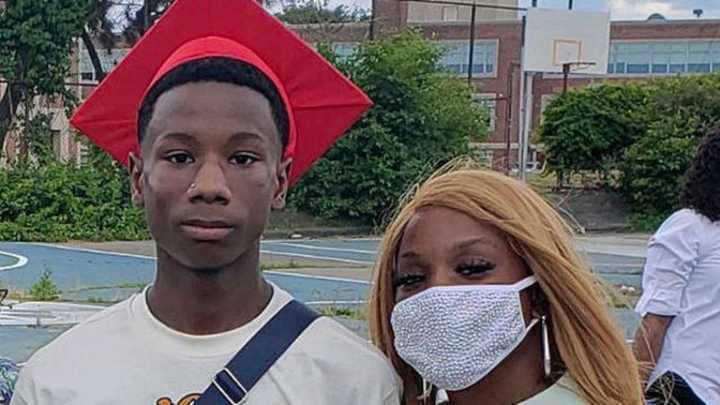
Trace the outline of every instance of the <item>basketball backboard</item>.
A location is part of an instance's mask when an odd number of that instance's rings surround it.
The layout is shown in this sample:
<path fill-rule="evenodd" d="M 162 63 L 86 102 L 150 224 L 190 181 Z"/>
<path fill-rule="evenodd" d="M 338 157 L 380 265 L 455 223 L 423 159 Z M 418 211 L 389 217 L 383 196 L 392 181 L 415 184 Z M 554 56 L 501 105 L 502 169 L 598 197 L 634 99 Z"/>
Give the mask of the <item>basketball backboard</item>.
<path fill-rule="evenodd" d="M 527 23 L 525 33 L 524 71 L 535 72 L 562 73 L 564 63 L 581 64 L 582 69 L 572 69 L 584 74 L 607 74 L 610 28 L 610 13 L 594 12 L 585 12 L 566 10 L 556 10 L 532 8 L 527 11 Z"/>

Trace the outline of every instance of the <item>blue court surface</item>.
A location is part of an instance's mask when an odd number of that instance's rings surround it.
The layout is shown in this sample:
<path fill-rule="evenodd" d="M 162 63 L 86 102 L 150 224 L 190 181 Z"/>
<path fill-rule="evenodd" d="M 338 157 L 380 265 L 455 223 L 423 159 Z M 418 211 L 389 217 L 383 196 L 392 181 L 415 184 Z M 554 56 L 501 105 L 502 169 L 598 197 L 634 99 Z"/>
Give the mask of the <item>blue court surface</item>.
<path fill-rule="evenodd" d="M 150 257 L 94 251 L 40 244 L 0 242 L 0 285 L 15 290 L 26 290 L 39 279 L 44 270 L 51 271 L 53 280 L 61 291 L 63 300 L 78 301 L 98 301 L 109 302 L 121 300 L 140 290 L 154 279 L 155 258 Z M 261 250 L 265 253 L 300 258 L 319 260 L 335 263 L 336 267 L 365 265 L 369 266 L 375 261 L 379 241 L 375 239 L 334 239 L 330 240 L 303 240 L 263 241 Z M 267 279 L 294 295 L 299 300 L 312 304 L 358 305 L 367 299 L 370 286 L 368 282 L 347 279 L 266 271 Z M 45 344 L 71 326 L 59 325 L 36 328 L 24 326 L 0 326 L 0 356 L 8 356 L 18 361 L 24 361 L 35 350 Z M 603 254 L 587 254 L 597 272 L 610 283 L 636 286 L 640 286 L 643 258 Z M 616 313 L 629 338 L 637 322 L 637 317 L 629 310 L 621 310 Z"/>
<path fill-rule="evenodd" d="M 0 257 L 9 266 L 25 257 L 27 262 L 22 266 L 0 270 L 0 283 L 14 290 L 26 290 L 38 280 L 44 271 L 51 271 L 53 280 L 61 291 L 63 299 L 74 301 L 119 301 L 138 291 L 153 280 L 155 271 L 155 258 L 149 257 L 93 251 L 38 244 L 20 243 L 0 243 Z M 326 301 L 353 301 L 364 300 L 368 291 L 368 283 L 361 281 L 275 272 L 265 272 L 267 279 L 290 292 L 297 298 L 305 302 Z"/>

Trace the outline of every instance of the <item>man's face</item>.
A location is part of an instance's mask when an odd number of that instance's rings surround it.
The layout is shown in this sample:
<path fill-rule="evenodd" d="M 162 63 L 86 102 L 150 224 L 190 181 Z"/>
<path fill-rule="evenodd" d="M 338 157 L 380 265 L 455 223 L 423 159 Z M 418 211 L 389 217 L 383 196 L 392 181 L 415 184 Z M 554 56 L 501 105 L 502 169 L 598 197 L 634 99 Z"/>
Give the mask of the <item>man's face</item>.
<path fill-rule="evenodd" d="M 196 82 L 178 86 L 164 93 L 158 98 L 142 144 L 142 159 L 131 158 L 133 202 L 144 207 L 150 231 L 159 247 L 181 264 L 193 269 L 215 269 L 229 265 L 251 249 L 256 249 L 272 208 L 278 209 L 284 206 L 290 159 L 282 160 L 282 147 L 269 102 L 262 94 L 248 87 L 216 82 Z"/>

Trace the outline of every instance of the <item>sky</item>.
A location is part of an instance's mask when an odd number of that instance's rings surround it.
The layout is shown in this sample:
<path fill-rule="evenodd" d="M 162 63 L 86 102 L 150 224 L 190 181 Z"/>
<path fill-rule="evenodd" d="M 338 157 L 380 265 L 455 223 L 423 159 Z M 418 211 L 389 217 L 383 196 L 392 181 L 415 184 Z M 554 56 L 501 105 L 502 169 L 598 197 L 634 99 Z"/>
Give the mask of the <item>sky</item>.
<path fill-rule="evenodd" d="M 594 11 L 610 11 L 612 20 L 631 20 L 646 19 L 650 14 L 659 13 L 670 19 L 695 19 L 693 9 L 704 9 L 703 18 L 720 18 L 720 0 L 574 0 L 574 9 Z M 355 6 L 370 9 L 370 0 L 329 0 L 330 6 L 341 5 Z M 568 8 L 568 0 L 538 0 L 538 6 L 544 8 Z M 519 0 L 520 6 L 525 7 L 530 6 L 531 0 Z M 483 0 L 478 0 L 479 4 Z"/>

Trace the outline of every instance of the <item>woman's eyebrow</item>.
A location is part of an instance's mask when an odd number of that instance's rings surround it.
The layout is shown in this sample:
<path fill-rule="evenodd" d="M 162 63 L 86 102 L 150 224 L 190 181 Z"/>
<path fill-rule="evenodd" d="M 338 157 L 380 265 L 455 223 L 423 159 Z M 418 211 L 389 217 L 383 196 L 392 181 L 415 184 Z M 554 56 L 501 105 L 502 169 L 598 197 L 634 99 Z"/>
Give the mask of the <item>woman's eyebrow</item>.
<path fill-rule="evenodd" d="M 486 237 L 477 237 L 458 242 L 453 246 L 453 251 L 461 251 L 466 249 L 475 245 L 487 245 L 492 247 L 497 248 L 498 246 L 496 242 L 490 238 Z"/>

